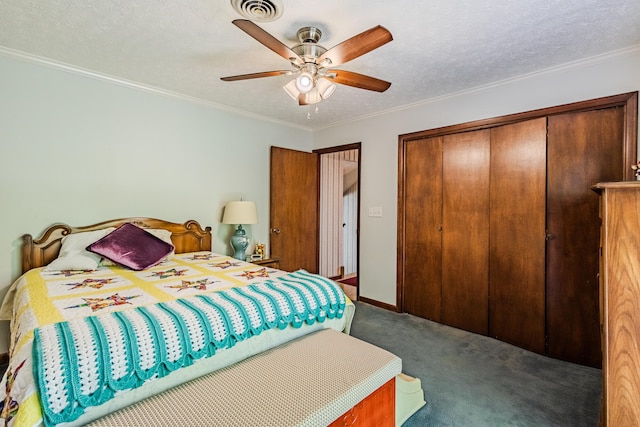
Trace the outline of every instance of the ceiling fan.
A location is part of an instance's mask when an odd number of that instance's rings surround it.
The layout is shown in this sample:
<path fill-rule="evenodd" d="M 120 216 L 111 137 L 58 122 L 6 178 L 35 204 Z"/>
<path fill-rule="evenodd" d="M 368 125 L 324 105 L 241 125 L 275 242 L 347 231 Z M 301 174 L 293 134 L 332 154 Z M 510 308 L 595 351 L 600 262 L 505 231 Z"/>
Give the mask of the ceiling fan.
<path fill-rule="evenodd" d="M 297 77 L 284 86 L 286 92 L 301 105 L 315 104 L 328 97 L 334 92 L 336 83 L 373 91 L 383 92 L 389 88 L 391 83 L 383 80 L 350 71 L 330 69 L 330 67 L 338 66 L 365 54 L 393 40 L 391 33 L 385 28 L 378 25 L 344 41 L 328 50 L 318 43 L 322 34 L 317 27 L 304 27 L 298 30 L 297 35 L 300 43 L 290 48 L 249 20 L 238 19 L 231 22 L 262 44 L 290 62 L 292 69 L 270 71 L 223 77 L 222 81 L 234 81 L 284 75 L 297 75 Z"/>

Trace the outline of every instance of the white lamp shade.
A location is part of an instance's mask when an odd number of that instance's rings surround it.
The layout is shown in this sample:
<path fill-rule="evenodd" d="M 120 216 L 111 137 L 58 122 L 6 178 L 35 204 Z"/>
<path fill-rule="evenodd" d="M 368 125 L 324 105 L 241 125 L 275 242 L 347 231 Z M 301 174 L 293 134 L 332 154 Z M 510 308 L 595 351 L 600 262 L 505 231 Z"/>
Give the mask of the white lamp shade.
<path fill-rule="evenodd" d="M 293 79 L 283 87 L 283 88 L 291 98 L 297 101 L 300 94 L 300 92 L 297 88 L 295 79 Z"/>
<path fill-rule="evenodd" d="M 322 99 L 325 99 L 332 95 L 336 88 L 336 85 L 327 79 L 325 78 L 319 78 L 316 83 L 316 87 Z"/>
<path fill-rule="evenodd" d="M 228 224 L 258 224 L 258 219 L 256 203 L 251 201 L 231 201 L 226 204 L 223 219 L 223 223 Z"/>
<path fill-rule="evenodd" d="M 322 99 L 317 88 L 314 87 L 310 92 L 301 95 L 303 99 L 305 104 L 314 104 L 319 103 Z"/>

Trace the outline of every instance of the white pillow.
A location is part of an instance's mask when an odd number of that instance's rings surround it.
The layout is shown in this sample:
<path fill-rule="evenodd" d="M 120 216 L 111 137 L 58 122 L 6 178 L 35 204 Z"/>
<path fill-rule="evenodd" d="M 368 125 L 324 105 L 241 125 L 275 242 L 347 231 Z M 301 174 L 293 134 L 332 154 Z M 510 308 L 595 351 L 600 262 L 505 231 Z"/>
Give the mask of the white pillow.
<path fill-rule="evenodd" d="M 159 238 L 165 242 L 173 245 L 171 238 L 172 233 L 165 229 L 156 229 L 142 228 L 142 229 Z M 117 266 L 118 264 L 114 262 L 107 258 L 102 257 L 98 264 L 101 266 Z M 173 252 L 162 261 L 167 260 L 174 255 L 174 252 Z"/>
<path fill-rule="evenodd" d="M 171 238 L 172 233 L 169 231 L 165 229 L 146 229 L 146 228 L 142 230 L 144 230 L 157 237 L 169 244 L 173 245 Z"/>
<path fill-rule="evenodd" d="M 50 271 L 73 270 L 96 270 L 101 257 L 86 250 L 86 247 L 115 230 L 114 226 L 106 229 L 86 232 L 70 234 L 62 238 L 61 243 L 62 245 L 58 257 L 45 267 L 45 270 Z"/>

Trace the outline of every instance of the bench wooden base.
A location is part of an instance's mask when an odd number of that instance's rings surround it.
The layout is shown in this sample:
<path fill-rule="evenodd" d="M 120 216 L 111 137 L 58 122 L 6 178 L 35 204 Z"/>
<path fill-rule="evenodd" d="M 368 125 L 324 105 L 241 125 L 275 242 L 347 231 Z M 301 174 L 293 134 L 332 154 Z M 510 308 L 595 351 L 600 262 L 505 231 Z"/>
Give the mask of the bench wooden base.
<path fill-rule="evenodd" d="M 395 399 L 396 392 L 395 377 L 390 380 L 329 425 L 329 427 L 355 426 L 362 427 L 392 427 L 395 425 L 396 397 Z"/>

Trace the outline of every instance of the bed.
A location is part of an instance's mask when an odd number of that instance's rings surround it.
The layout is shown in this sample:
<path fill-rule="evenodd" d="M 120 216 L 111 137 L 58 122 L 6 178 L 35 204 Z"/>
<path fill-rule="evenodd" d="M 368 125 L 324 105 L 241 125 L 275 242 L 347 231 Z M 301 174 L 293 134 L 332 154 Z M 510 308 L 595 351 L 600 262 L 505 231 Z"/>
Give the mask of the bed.
<path fill-rule="evenodd" d="M 304 271 L 288 272 L 253 264 L 211 252 L 211 227 L 203 228 L 193 219 L 182 224 L 151 218 L 123 218 L 83 227 L 54 224 L 35 240 L 31 235 L 23 235 L 22 274 L 10 288 L 0 309 L 0 318 L 11 321 L 9 366 L 4 375 L 0 401 L 3 419 L 7 425 L 83 425 L 139 401 L 317 331 L 331 329 L 348 334 L 355 308 L 334 281 Z M 144 233 L 144 247 L 171 251 L 153 255 L 158 260 L 138 260 L 140 247 L 112 255 L 130 240 L 140 241 L 139 231 Z M 90 262 L 85 251 L 80 254 L 73 251 L 85 248 L 90 243 Z M 105 246 L 109 255 L 116 263 L 105 258 Z"/>

